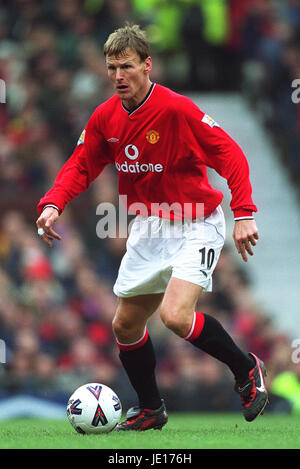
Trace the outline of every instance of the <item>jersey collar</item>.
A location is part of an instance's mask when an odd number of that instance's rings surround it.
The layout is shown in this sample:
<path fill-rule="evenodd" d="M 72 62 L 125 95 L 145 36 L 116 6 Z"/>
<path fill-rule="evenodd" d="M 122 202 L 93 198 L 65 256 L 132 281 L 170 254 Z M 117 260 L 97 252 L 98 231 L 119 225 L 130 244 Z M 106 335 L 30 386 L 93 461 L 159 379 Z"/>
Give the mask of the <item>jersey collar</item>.
<path fill-rule="evenodd" d="M 143 100 L 134 108 L 130 110 L 126 108 L 122 101 L 122 106 L 124 110 L 128 113 L 128 116 L 130 116 L 143 106 L 147 101 L 150 97 L 152 93 L 155 86 L 155 83 L 152 83 L 150 88 L 147 94 Z"/>

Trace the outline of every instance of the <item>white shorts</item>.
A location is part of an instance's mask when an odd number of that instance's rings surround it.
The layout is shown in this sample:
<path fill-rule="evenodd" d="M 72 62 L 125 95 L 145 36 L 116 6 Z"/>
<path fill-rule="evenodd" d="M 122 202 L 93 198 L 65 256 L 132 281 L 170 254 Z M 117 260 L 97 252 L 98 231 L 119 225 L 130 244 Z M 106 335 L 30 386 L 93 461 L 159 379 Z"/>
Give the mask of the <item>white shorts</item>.
<path fill-rule="evenodd" d="M 117 279 L 113 289 L 114 293 L 119 297 L 128 297 L 140 295 L 163 293 L 171 277 L 182 279 L 201 286 L 206 291 L 212 291 L 212 276 L 225 240 L 225 221 L 222 209 L 219 205 L 210 216 L 202 220 L 184 221 L 171 221 L 154 216 L 146 217 L 138 215 L 133 222 L 126 246 L 127 250 L 121 262 Z"/>

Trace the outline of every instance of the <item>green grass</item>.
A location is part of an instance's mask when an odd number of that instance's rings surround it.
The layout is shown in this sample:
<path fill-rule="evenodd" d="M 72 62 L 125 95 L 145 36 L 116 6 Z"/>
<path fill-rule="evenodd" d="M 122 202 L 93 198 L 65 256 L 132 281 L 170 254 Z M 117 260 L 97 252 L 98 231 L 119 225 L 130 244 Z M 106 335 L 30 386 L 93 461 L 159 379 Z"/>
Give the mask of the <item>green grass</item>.
<path fill-rule="evenodd" d="M 169 421 L 162 431 L 152 430 L 139 433 L 135 432 L 121 433 L 114 432 L 102 435 L 81 435 L 76 433 L 67 420 L 54 421 L 50 420 L 26 419 L 6 420 L 0 421 L 0 449 L 144 449 L 300 449 L 300 417 L 268 414 L 258 418 L 253 423 L 248 423 L 238 414 L 180 414 L 174 413 L 169 416 Z"/>

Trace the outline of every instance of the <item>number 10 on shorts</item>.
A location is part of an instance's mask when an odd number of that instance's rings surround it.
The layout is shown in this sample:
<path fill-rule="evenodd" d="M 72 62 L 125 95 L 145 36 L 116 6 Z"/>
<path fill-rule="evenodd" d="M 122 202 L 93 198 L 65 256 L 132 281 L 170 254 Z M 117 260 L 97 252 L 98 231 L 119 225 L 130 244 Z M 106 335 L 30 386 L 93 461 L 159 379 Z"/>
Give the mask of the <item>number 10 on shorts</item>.
<path fill-rule="evenodd" d="M 215 253 L 214 249 L 211 248 L 207 250 L 206 247 L 204 247 L 198 250 L 201 255 L 201 265 L 206 266 L 208 270 L 210 270 L 214 262 L 215 257 Z"/>

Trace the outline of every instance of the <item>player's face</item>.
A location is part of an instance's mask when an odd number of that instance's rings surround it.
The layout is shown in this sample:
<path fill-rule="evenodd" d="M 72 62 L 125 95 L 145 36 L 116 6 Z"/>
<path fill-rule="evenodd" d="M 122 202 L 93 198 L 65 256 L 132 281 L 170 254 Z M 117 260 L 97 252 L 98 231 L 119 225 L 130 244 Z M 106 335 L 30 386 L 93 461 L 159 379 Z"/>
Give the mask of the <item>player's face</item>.
<path fill-rule="evenodd" d="M 146 96 L 151 84 L 149 76 L 152 66 L 152 62 L 150 57 L 146 58 L 146 60 L 142 61 L 135 50 L 127 49 L 125 54 L 120 56 L 107 56 L 106 61 L 108 72 L 108 76 L 112 82 L 117 93 L 124 103 L 124 105 L 130 109 L 138 105 Z"/>

